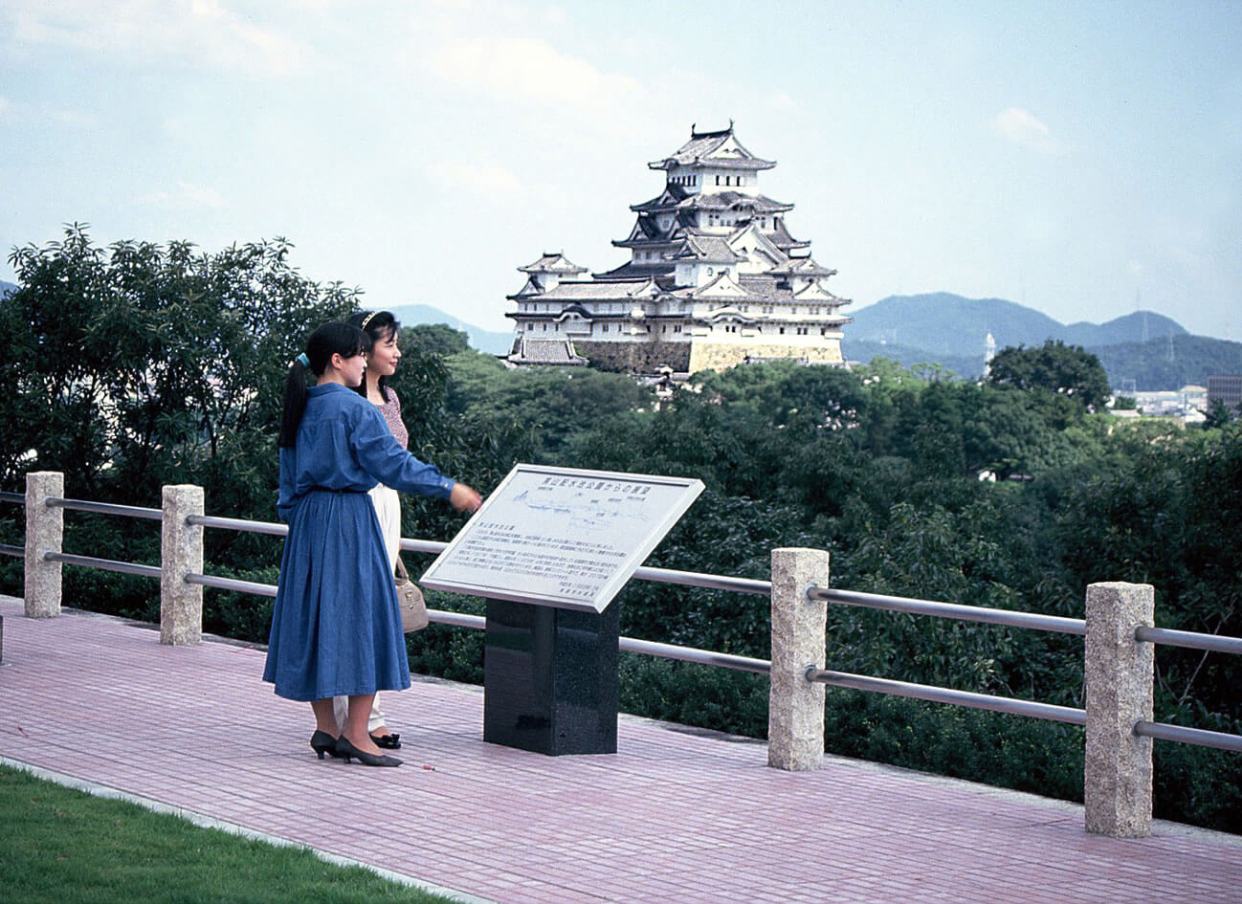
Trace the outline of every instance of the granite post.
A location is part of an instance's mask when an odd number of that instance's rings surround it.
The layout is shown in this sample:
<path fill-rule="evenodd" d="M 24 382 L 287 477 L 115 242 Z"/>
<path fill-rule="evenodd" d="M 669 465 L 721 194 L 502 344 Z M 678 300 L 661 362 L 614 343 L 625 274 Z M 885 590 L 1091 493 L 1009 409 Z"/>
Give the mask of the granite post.
<path fill-rule="evenodd" d="M 204 490 L 195 485 L 170 485 L 163 487 L 162 500 L 160 642 L 169 645 L 196 644 L 201 641 L 203 589 L 201 585 L 186 583 L 185 578 L 189 573 L 201 574 L 203 565 L 203 526 L 187 524 L 186 518 L 191 515 L 202 515 L 204 511 Z"/>
<path fill-rule="evenodd" d="M 768 766 L 793 771 L 807 771 L 817 769 L 822 761 L 824 746 L 825 685 L 807 680 L 808 667 L 824 668 L 826 657 L 826 603 L 808 599 L 808 589 L 813 585 L 827 587 L 829 578 L 829 552 L 803 548 L 773 549 L 771 556 L 771 656 L 768 746 Z"/>
<path fill-rule="evenodd" d="M 1086 692 L 1086 740 L 1084 786 L 1086 831 L 1113 837 L 1144 837 L 1150 835 L 1152 812 L 1152 739 L 1135 734 L 1135 723 L 1153 718 L 1154 644 L 1135 640 L 1136 628 L 1154 624 L 1154 591 L 1151 585 L 1123 583 L 1097 583 L 1088 586 L 1086 600 L 1085 678 Z"/>
<path fill-rule="evenodd" d="M 26 495 L 25 502 L 26 532 L 24 568 L 24 602 L 25 616 L 33 618 L 59 617 L 61 611 L 62 589 L 62 563 L 44 560 L 45 552 L 62 553 L 64 509 L 47 505 L 47 498 L 63 496 L 63 473 L 46 472 L 29 472 L 26 476 Z"/>

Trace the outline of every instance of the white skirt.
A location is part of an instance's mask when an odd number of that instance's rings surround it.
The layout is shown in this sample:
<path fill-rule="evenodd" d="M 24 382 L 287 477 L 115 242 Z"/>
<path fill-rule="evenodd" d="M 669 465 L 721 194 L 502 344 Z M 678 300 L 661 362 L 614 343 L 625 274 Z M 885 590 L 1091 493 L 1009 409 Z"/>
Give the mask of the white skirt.
<path fill-rule="evenodd" d="M 377 484 L 369 493 L 383 534 L 390 564 L 390 570 L 395 572 L 397 558 L 400 550 L 401 530 L 401 512 L 398 492 L 382 484 Z"/>
<path fill-rule="evenodd" d="M 400 548 L 401 530 L 400 500 L 397 491 L 378 483 L 369 493 L 382 531 L 390 564 L 390 571 L 395 572 L 396 563 Z M 376 694 L 368 721 L 368 730 L 372 731 L 385 724 L 385 716 L 379 706 L 379 695 Z M 347 697 L 339 696 L 334 698 L 334 714 L 339 727 L 343 731 L 347 714 Z"/>

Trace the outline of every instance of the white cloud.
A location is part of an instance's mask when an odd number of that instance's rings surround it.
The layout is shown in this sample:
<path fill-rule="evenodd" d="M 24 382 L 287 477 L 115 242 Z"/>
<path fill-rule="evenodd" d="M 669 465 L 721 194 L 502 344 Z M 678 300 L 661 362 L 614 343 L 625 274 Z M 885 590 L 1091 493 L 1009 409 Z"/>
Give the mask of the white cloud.
<path fill-rule="evenodd" d="M 92 113 L 66 108 L 46 108 L 43 113 L 49 118 L 59 123 L 69 126 L 83 128 L 95 126 L 98 122 L 98 118 Z"/>
<path fill-rule="evenodd" d="M 442 186 L 449 189 L 465 189 L 481 194 L 493 194 L 512 195 L 521 191 L 522 185 L 517 176 L 503 166 L 482 163 L 478 164 L 459 161 L 450 161 L 430 166 L 429 171 L 433 178 Z"/>
<path fill-rule="evenodd" d="M 20 101 L 14 102 L 0 95 L 0 117 L 8 116 L 21 121 L 37 121 L 40 125 L 52 123 L 78 128 L 89 128 L 98 124 L 98 117 L 92 113 L 70 108 L 57 107 L 44 104 L 32 104 Z"/>
<path fill-rule="evenodd" d="M 54 45 L 121 57 L 128 61 L 173 58 L 213 68 L 286 76 L 305 67 L 309 56 L 307 47 L 275 30 L 258 25 L 250 16 L 234 12 L 217 0 L 192 0 L 188 3 L 171 3 L 160 0 L 125 0 L 119 3 L 99 3 L 94 0 L 12 0 L 0 8 L 0 24 L 7 25 L 11 41 L 18 45 Z"/>
<path fill-rule="evenodd" d="M 993 121 L 993 128 L 1008 141 L 1023 146 L 1030 147 L 1045 153 L 1056 153 L 1060 150 L 1057 143 L 1052 137 L 1050 128 L 1031 111 L 1019 107 L 1010 107 L 997 114 Z"/>
<path fill-rule="evenodd" d="M 635 96 L 640 90 L 639 82 L 628 76 L 603 72 L 586 60 L 563 53 L 541 38 L 517 37 L 494 35 L 453 39 L 431 53 L 427 66 L 439 77 L 457 86 L 466 86 L 501 99 L 536 104 L 554 105 L 563 104 L 582 109 L 607 110 Z"/>
<path fill-rule="evenodd" d="M 177 209 L 198 208 L 221 209 L 227 206 L 223 198 L 216 190 L 179 180 L 176 191 L 158 191 L 137 197 L 134 203 L 145 206 Z"/>
<path fill-rule="evenodd" d="M 771 107 L 779 111 L 786 112 L 797 110 L 798 106 L 797 102 L 788 94 L 782 91 L 776 91 L 769 96 L 769 103 Z"/>

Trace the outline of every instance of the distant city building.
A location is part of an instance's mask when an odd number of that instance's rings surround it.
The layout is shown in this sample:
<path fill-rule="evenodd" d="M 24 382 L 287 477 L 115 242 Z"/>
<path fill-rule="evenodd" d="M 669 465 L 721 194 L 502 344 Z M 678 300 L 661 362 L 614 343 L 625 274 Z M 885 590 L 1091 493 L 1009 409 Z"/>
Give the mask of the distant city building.
<path fill-rule="evenodd" d="M 1221 401 L 1231 414 L 1242 412 L 1242 375 L 1214 375 L 1207 378 L 1207 403 L 1209 407 L 1217 400 Z"/>
<path fill-rule="evenodd" d="M 1142 414 L 1149 416 L 1182 416 L 1194 412 L 1206 411 L 1207 405 L 1207 391 L 1203 386 L 1187 385 L 1177 390 L 1155 391 L 1141 391 L 1128 393 Z"/>
<path fill-rule="evenodd" d="M 515 337 L 508 360 L 519 365 L 592 365 L 602 369 L 642 374 L 686 374 L 768 359 L 792 359 L 809 363 L 842 364 L 842 327 L 851 320 L 837 311 L 850 300 L 835 296 L 824 284 L 837 272 L 812 260 L 808 242 L 795 239 L 786 228 L 785 216 L 794 207 L 759 193 L 758 174 L 776 163 L 756 157 L 736 139 L 732 124 L 727 130 L 691 133 L 690 140 L 668 157 L 647 165 L 666 174 L 663 192 L 651 200 L 630 206 L 637 219 L 629 235 L 612 244 L 631 251 L 631 260 L 613 270 L 591 274 L 556 251 L 518 269 L 528 278 L 520 291 L 508 297 L 518 308 L 506 314 L 515 321 Z"/>

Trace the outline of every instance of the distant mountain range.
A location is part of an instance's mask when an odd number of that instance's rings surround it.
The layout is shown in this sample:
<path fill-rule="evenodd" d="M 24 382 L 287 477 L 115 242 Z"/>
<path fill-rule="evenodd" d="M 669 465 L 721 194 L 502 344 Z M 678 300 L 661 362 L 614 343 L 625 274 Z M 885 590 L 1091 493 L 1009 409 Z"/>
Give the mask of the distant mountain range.
<path fill-rule="evenodd" d="M 425 324 L 444 324 L 466 333 L 471 347 L 484 353 L 496 355 L 508 354 L 513 342 L 513 333 L 488 331 L 465 322 L 436 308 L 425 305 L 405 305 L 389 309 L 402 325 L 411 326 Z"/>
<path fill-rule="evenodd" d="M 1175 389 L 1187 384 L 1203 384 L 1210 373 L 1242 373 L 1242 343 L 1191 335 L 1172 319 L 1150 311 L 1138 311 L 1099 325 L 1085 322 L 1064 325 L 1042 313 L 1005 299 L 969 299 L 945 292 L 913 296 L 891 296 L 850 314 L 854 321 L 846 326 L 843 350 L 847 360 L 865 362 L 882 355 L 906 366 L 935 363 L 963 377 L 977 377 L 982 373 L 988 332 L 994 337 L 998 350 L 1007 346 L 1038 346 L 1050 339 L 1084 347 L 1101 359 L 1114 387 L 1134 385 L 1137 390 Z"/>
<path fill-rule="evenodd" d="M 1140 311 L 1117 318 L 1101 325 L 1083 322 L 1065 325 L 1038 311 L 1004 299 L 969 299 L 946 292 L 912 296 L 890 296 L 860 310 L 849 312 L 854 321 L 845 329 L 846 343 L 876 343 L 910 347 L 948 356 L 975 357 L 984 355 L 986 335 L 991 332 L 998 348 L 1022 345 L 1042 345 L 1048 338 L 1086 347 L 1141 342 L 1170 335 L 1186 335 L 1187 331 L 1173 320 L 1154 312 Z"/>
<path fill-rule="evenodd" d="M 4 298 L 19 287 L 17 285 L 1 281 L 0 282 L 0 298 Z"/>

